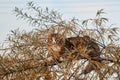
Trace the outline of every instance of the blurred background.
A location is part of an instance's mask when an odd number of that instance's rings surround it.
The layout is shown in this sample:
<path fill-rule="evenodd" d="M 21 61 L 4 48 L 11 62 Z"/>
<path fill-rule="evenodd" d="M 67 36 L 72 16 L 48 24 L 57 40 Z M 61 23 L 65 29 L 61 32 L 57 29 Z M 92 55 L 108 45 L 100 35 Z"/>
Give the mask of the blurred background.
<path fill-rule="evenodd" d="M 106 12 L 105 17 L 107 17 L 109 20 L 109 24 L 113 24 L 118 27 L 120 26 L 120 1 L 118 0 L 34 0 L 34 3 L 40 5 L 42 7 L 48 7 L 50 9 L 56 10 L 62 14 L 64 19 L 68 19 L 68 20 L 74 17 L 82 21 L 82 20 L 90 18 L 94 18 L 97 11 L 97 10 L 102 9 Z M 18 18 L 17 19 L 14 12 L 14 8 L 16 7 L 21 8 L 26 8 L 28 2 L 32 1 L 30 0 L 0 0 L 0 43 L 4 41 L 6 38 L 8 33 L 9 34 L 10 34 L 10 30 L 13 30 L 19 28 L 21 30 L 25 29 L 26 30 L 28 31 L 31 30 L 36 27 L 30 25 L 25 21 Z"/>

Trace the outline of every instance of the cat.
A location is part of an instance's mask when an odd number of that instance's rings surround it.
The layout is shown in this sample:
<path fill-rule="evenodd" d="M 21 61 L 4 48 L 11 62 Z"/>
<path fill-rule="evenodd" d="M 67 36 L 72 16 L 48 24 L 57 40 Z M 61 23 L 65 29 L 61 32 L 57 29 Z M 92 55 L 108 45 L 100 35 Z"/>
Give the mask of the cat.
<path fill-rule="evenodd" d="M 91 59 L 96 60 L 100 60 L 98 59 L 100 55 L 100 49 L 98 45 L 94 40 L 95 39 L 91 39 L 89 36 L 77 37 L 79 36 L 75 37 L 64 38 L 61 34 L 55 33 L 52 34 L 49 34 L 48 37 L 48 41 L 47 46 L 48 44 L 48 50 L 55 59 L 59 60 L 60 57 L 66 54 L 67 55 L 69 55 L 69 57 L 74 58 L 72 57 L 77 57 L 78 60 L 80 56 L 80 58 L 86 58 L 84 55 L 85 52 L 89 57 L 90 55 Z M 66 53 L 70 53 L 70 56 L 69 54 Z"/>

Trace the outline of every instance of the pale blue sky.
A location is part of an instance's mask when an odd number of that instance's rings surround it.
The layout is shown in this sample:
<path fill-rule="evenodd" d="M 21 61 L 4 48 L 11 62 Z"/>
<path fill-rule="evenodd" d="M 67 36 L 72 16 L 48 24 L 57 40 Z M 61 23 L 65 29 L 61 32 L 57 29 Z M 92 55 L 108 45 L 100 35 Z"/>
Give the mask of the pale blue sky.
<path fill-rule="evenodd" d="M 120 0 L 34 0 L 35 3 L 39 4 L 44 7 L 46 6 L 50 8 L 51 9 L 57 10 L 64 15 L 63 16 L 63 17 L 68 19 L 74 17 L 78 18 L 79 20 L 83 20 L 88 18 L 92 18 L 94 17 L 97 10 L 100 9 L 104 8 L 105 12 L 107 12 L 106 17 L 109 18 L 110 23 L 112 24 L 116 24 L 116 26 L 120 26 Z M 19 19 L 19 20 L 17 19 L 13 13 L 14 13 L 13 11 L 15 6 L 19 7 L 20 8 L 24 8 L 26 6 L 27 2 L 32 1 L 30 0 L 0 0 L 0 39 L 1 37 L 0 42 L 1 42 L 5 39 L 10 32 L 10 30 L 17 29 L 19 27 L 20 29 L 31 30 L 33 27 L 25 23 L 27 22 L 24 21 Z"/>

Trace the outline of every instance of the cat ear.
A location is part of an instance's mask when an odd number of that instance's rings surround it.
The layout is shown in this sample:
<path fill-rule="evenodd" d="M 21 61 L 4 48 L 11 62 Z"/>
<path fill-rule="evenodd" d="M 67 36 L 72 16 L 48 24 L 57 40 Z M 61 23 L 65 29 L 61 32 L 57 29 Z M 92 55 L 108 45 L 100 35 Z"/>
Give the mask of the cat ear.
<path fill-rule="evenodd" d="M 49 39 L 50 38 L 52 37 L 54 33 L 49 32 L 47 35 Z"/>
<path fill-rule="evenodd" d="M 90 41 L 90 37 L 86 35 L 82 37 L 84 38 L 84 40 L 89 42 Z"/>

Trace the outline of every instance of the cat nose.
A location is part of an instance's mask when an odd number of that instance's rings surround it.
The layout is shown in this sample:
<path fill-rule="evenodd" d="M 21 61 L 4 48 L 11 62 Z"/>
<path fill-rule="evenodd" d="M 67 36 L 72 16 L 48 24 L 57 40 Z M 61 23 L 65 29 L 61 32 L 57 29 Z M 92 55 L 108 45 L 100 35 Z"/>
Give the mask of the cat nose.
<path fill-rule="evenodd" d="M 52 38 L 52 42 L 55 44 L 56 43 L 55 38 Z"/>

